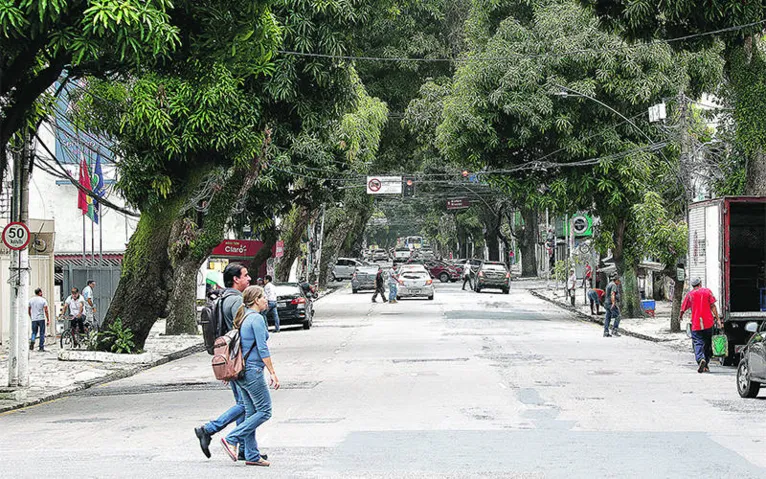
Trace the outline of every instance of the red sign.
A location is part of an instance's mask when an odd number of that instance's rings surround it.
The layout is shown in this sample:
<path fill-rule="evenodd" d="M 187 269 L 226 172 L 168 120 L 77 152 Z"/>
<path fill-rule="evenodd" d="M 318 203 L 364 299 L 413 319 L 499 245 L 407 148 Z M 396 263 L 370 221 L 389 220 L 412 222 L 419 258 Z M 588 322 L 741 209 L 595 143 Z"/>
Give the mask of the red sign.
<path fill-rule="evenodd" d="M 253 257 L 263 245 L 262 241 L 246 240 L 225 240 L 214 248 L 211 254 L 213 256 L 236 257 Z"/>
<path fill-rule="evenodd" d="M 2 232 L 2 241 L 10 250 L 23 250 L 29 244 L 30 238 L 30 231 L 24 223 L 18 222 L 12 222 L 5 226 Z"/>
<path fill-rule="evenodd" d="M 465 209 L 470 207 L 470 200 L 467 198 L 454 198 L 447 200 L 446 205 L 447 210 Z"/>
<path fill-rule="evenodd" d="M 276 242 L 275 249 L 274 257 L 279 258 L 283 257 L 284 255 L 284 241 L 280 240 Z"/>

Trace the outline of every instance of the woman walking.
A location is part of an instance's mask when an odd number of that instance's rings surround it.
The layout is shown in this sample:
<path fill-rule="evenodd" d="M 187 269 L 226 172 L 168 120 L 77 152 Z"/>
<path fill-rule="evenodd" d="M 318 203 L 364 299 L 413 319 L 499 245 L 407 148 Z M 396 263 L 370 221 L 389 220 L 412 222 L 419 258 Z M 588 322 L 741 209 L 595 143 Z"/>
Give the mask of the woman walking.
<path fill-rule="evenodd" d="M 276 391 L 280 385 L 274 370 L 267 343 L 269 337 L 266 323 L 260 312 L 268 309 L 268 303 L 263 288 L 259 286 L 249 286 L 243 293 L 243 303 L 238 310 L 234 320 L 234 327 L 239 329 L 241 346 L 245 361 L 245 371 L 242 378 L 234 381 L 245 406 L 246 419 L 221 440 L 223 447 L 233 461 L 237 461 L 239 448 L 244 447 L 246 465 L 261 466 L 270 466 L 269 462 L 262 458 L 256 440 L 256 429 L 271 417 L 272 406 L 268 387 L 264 377 L 264 369 L 268 369 L 270 376 L 270 384 Z"/>

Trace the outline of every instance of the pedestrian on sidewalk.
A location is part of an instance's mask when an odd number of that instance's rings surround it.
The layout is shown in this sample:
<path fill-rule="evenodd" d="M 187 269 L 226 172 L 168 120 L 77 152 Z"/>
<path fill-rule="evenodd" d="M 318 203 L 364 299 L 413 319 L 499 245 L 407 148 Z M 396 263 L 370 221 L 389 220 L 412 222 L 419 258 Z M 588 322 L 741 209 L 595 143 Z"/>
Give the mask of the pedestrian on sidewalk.
<path fill-rule="evenodd" d="M 93 301 L 94 289 L 96 285 L 96 281 L 89 279 L 86 283 L 86 287 L 82 291 L 82 296 L 85 302 L 85 318 L 91 325 L 95 325 L 94 319 L 94 315 L 97 311 L 94 305 Z"/>
<path fill-rule="evenodd" d="M 277 296 L 276 289 L 272 281 L 272 276 L 267 274 L 264 278 L 264 284 L 263 288 L 268 302 L 268 308 L 266 314 L 267 320 L 270 316 L 274 323 L 275 328 L 274 330 L 275 334 L 280 332 L 280 322 L 277 305 Z"/>
<path fill-rule="evenodd" d="M 397 303 L 398 284 L 400 283 L 399 276 L 396 263 L 394 264 L 389 272 L 389 276 L 388 280 L 389 284 L 389 303 Z"/>
<path fill-rule="evenodd" d="M 463 267 L 463 281 L 462 290 L 466 290 L 465 289 L 466 282 L 469 286 L 469 289 L 473 289 L 472 281 L 471 276 L 471 261 L 467 260 Z"/>
<path fill-rule="evenodd" d="M 376 299 L 377 296 L 380 295 L 384 304 L 387 300 L 385 294 L 385 283 L 383 275 L 383 272 L 381 268 L 379 268 L 376 274 L 375 283 L 375 291 L 372 297 L 372 302 L 377 302 Z"/>
<path fill-rule="evenodd" d="M 28 313 L 31 319 L 32 331 L 29 347 L 30 351 L 34 349 L 35 341 L 39 331 L 39 351 L 45 351 L 44 347 L 45 339 L 46 325 L 50 326 L 49 310 L 47 301 L 43 296 L 43 290 L 38 287 L 35 291 L 35 296 L 28 301 Z"/>
<path fill-rule="evenodd" d="M 85 333 L 84 326 L 85 303 L 84 299 L 81 297 L 79 289 L 75 287 L 70 290 L 71 294 L 65 300 L 63 304 L 60 316 L 64 316 L 69 321 L 70 329 L 73 333 L 79 330 L 80 335 Z M 77 335 L 73 334 L 74 347 L 78 347 Z"/>
<path fill-rule="evenodd" d="M 604 303 L 605 311 L 604 328 L 603 337 L 609 337 L 614 336 L 619 338 L 620 334 L 618 330 L 620 321 L 621 295 L 621 288 L 620 290 L 621 280 L 619 276 L 616 272 L 610 275 L 610 281 L 607 286 L 605 292 L 605 299 Z M 610 324 L 613 319 L 614 323 L 610 332 Z"/>
<path fill-rule="evenodd" d="M 231 263 L 224 268 L 223 277 L 225 288 L 220 298 L 224 325 L 223 324 L 224 333 L 232 329 L 236 314 L 243 302 L 242 292 L 248 287 L 251 279 L 246 268 L 239 263 Z M 213 435 L 227 427 L 231 423 L 235 422 L 239 425 L 245 418 L 245 405 L 234 383 L 229 383 L 236 403 L 216 419 L 194 429 L 196 435 L 199 440 L 201 449 L 207 458 L 211 457 L 209 447 Z"/>
<path fill-rule="evenodd" d="M 692 338 L 695 356 L 698 366 L 698 373 L 709 372 L 709 365 L 712 354 L 712 344 L 713 326 L 722 327 L 721 321 L 715 304 L 716 300 L 711 290 L 702 286 L 700 278 L 694 277 L 691 282 L 693 289 L 686 294 L 681 307 L 680 320 L 683 320 L 684 312 L 691 309 L 691 316 Z"/>
<path fill-rule="evenodd" d="M 590 304 L 591 315 L 600 315 L 599 307 L 603 304 L 605 295 L 605 291 L 601 289 L 596 288 L 592 288 L 588 290 L 588 296 Z"/>
<path fill-rule="evenodd" d="M 255 466 L 269 466 L 270 464 L 260 452 L 256 437 L 256 429 L 272 416 L 272 405 L 269 389 L 264 378 L 264 369 L 268 369 L 270 377 L 269 383 L 275 390 L 279 389 L 280 384 L 274 369 L 267 343 L 269 336 L 264 319 L 259 312 L 267 308 L 268 304 L 264 290 L 257 286 L 250 286 L 243 292 L 243 303 L 240 307 L 235 318 L 234 326 L 239 329 L 241 349 L 245 358 L 244 377 L 233 381 L 243 399 L 246 413 L 246 419 L 225 437 L 221 439 L 221 444 L 232 460 L 238 461 L 240 448 L 244 450 L 245 464 Z"/>
<path fill-rule="evenodd" d="M 571 306 L 575 306 L 575 295 L 576 291 L 577 279 L 576 274 L 574 269 L 570 269 L 569 276 L 567 280 L 566 288 L 567 292 L 567 296 L 570 300 Z"/>
<path fill-rule="evenodd" d="M 584 288 L 589 289 L 593 287 L 592 279 L 593 273 L 590 263 L 586 263 L 585 268 L 584 275 L 582 283 Z"/>

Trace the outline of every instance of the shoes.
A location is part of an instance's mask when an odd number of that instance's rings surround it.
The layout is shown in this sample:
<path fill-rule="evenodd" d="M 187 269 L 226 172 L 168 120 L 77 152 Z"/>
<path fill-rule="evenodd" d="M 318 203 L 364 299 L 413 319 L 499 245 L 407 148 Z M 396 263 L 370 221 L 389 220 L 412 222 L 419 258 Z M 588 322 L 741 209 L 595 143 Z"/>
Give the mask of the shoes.
<path fill-rule="evenodd" d="M 707 366 L 705 367 L 703 372 L 708 372 L 709 374 L 710 370 L 709 367 Z"/>
<path fill-rule="evenodd" d="M 707 367 L 707 364 L 705 360 L 703 359 L 701 360 L 700 360 L 698 368 L 698 373 L 703 373 Z"/>
<path fill-rule="evenodd" d="M 604 331 L 603 336 L 604 337 L 611 337 L 611 335 L 608 331 Z"/>
<path fill-rule="evenodd" d="M 233 445 L 227 442 L 225 438 L 221 438 L 221 444 L 225 451 L 235 463 L 238 459 L 238 445 Z"/>
<path fill-rule="evenodd" d="M 615 329 L 613 329 L 611 333 L 612 336 L 616 337 L 620 337 L 622 335 Z"/>
<path fill-rule="evenodd" d="M 376 303 L 378 302 L 374 299 L 372 299 L 373 304 L 374 303 Z"/>
<path fill-rule="evenodd" d="M 248 466 L 257 466 L 268 467 L 270 466 L 270 462 L 266 461 L 263 457 L 257 461 L 247 461 L 244 463 Z"/>
<path fill-rule="evenodd" d="M 39 352 L 45 352 L 47 351 L 43 348 L 41 348 L 40 347 Z"/>
<path fill-rule="evenodd" d="M 34 350 L 34 341 L 30 341 L 29 344 L 29 350 L 32 351 Z"/>
<path fill-rule="evenodd" d="M 209 448 L 212 438 L 210 434 L 204 429 L 204 426 L 201 426 L 194 429 L 195 435 L 198 437 L 203 454 L 210 459 L 211 455 Z"/>

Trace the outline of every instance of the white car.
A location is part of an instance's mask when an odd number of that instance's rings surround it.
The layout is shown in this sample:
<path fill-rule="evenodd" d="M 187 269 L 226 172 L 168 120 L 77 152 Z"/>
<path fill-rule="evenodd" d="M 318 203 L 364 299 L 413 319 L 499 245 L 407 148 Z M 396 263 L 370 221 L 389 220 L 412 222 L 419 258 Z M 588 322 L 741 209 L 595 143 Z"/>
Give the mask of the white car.
<path fill-rule="evenodd" d="M 434 296 L 434 290 L 433 281 L 429 273 L 420 265 L 412 265 L 415 266 L 420 266 L 420 269 L 412 268 L 403 268 L 400 272 L 399 277 L 400 283 L 398 286 L 397 297 L 425 297 L 429 300 L 433 300 Z"/>
<path fill-rule="evenodd" d="M 345 279 L 351 279 L 355 270 L 359 266 L 364 266 L 364 263 L 355 259 L 351 258 L 338 258 L 337 262 L 333 269 L 332 273 L 334 280 L 338 281 Z"/>
<path fill-rule="evenodd" d="M 379 261 L 388 261 L 388 254 L 384 249 L 379 249 L 374 251 L 373 255 L 372 260 L 376 262 Z"/>
<path fill-rule="evenodd" d="M 393 262 L 395 263 L 404 262 L 408 260 L 409 259 L 412 252 L 408 249 L 397 249 L 394 251 L 393 258 Z"/>

